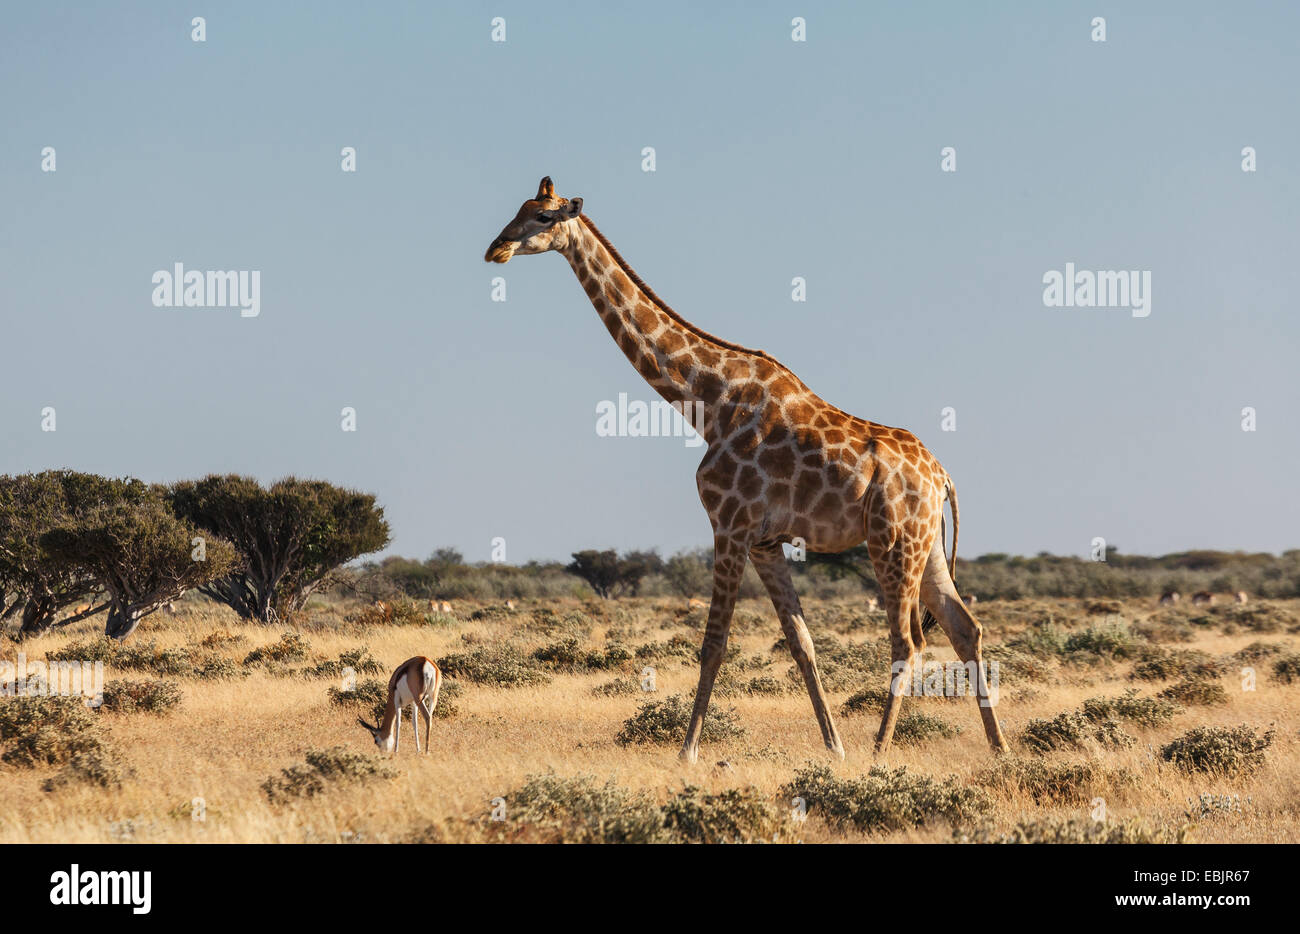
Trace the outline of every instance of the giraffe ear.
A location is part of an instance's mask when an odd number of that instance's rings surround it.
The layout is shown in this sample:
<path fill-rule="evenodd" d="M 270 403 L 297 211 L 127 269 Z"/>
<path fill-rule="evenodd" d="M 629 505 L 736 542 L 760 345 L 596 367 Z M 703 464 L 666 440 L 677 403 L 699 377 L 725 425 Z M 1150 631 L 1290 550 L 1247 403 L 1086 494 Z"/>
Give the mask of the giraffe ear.
<path fill-rule="evenodd" d="M 580 196 L 569 200 L 563 209 L 569 217 L 577 217 L 582 212 L 583 200 Z"/>
<path fill-rule="evenodd" d="M 552 181 L 550 177 L 546 176 L 541 179 L 537 195 L 535 200 L 539 200 L 550 199 L 554 197 L 554 190 Z"/>

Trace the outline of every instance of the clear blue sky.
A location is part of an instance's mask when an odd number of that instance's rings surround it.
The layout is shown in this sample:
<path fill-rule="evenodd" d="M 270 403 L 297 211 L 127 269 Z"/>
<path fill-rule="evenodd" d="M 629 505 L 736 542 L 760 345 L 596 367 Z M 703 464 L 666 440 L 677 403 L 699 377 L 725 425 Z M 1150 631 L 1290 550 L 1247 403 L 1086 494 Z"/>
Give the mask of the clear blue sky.
<path fill-rule="evenodd" d="M 592 547 L 658 547 L 665 552 L 710 541 L 692 477 L 702 452 L 675 438 L 598 438 L 595 409 L 601 399 L 654 398 L 605 332 L 562 258 L 550 254 L 487 267 L 483 250 L 546 173 L 584 208 L 643 277 L 684 316 L 717 335 L 773 353 L 827 400 L 865 418 L 915 430 L 955 477 L 962 507 L 961 552 L 1085 553 L 1094 535 L 1142 554 L 1205 547 L 1279 550 L 1300 545 L 1300 260 L 1300 8 L 1290 3 L 718 4 L 398 4 L 6 4 L 0 22 L 0 344 L 0 472 L 66 467 L 164 482 L 214 472 L 315 476 L 376 492 L 394 528 L 393 551 L 418 557 L 447 544 L 480 561 L 500 535 L 512 563 Z M 1123 309 L 1044 308 L 1042 275 L 1065 267 L 1151 270 L 1152 314 L 1139 320 Z M 178 261 L 193 269 L 260 270 L 262 312 L 153 307 L 151 274 Z M 357 147 L 358 172 L 339 171 L 342 147 Z M 507 18 L 507 42 L 490 42 L 491 16 Z M 207 17 L 207 42 L 190 41 L 192 15 Z M 807 278 L 808 302 L 790 302 L 792 277 Z M 509 301 L 491 302 L 490 280 L 505 275 Z M 790 41 L 792 16 L 807 18 L 807 43 Z M 339 430 L 342 407 L 357 408 L 358 432 Z M 940 172 L 942 147 L 957 147 L 957 172 Z M 1241 172 L 1241 147 L 1256 147 L 1258 172 Z M 1095 15 L 1107 16 L 1107 42 L 1089 41 Z M 1258 409 L 1258 431 L 1240 431 L 1242 407 Z M 43 147 L 57 149 L 57 172 L 39 171 Z M 657 172 L 641 172 L 642 147 L 656 147 Z M 42 407 L 56 407 L 57 432 L 41 432 Z M 944 406 L 957 409 L 957 431 L 939 430 Z"/>

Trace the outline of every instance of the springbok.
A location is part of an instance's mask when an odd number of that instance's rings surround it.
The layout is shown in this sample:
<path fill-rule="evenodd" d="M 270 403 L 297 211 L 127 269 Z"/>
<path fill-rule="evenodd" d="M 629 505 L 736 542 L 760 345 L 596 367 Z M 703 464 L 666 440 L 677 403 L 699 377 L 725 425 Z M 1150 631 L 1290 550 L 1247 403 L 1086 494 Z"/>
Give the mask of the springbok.
<path fill-rule="evenodd" d="M 430 741 L 433 711 L 436 707 L 442 676 L 436 664 L 427 657 L 417 656 L 404 661 L 393 673 L 388 684 L 388 694 L 383 720 L 375 727 L 359 717 L 358 722 L 370 732 L 378 749 L 386 754 L 396 754 L 400 744 L 401 709 L 409 704 L 413 706 L 412 724 L 417 750 L 421 751 L 418 737 L 419 713 L 423 710 L 426 722 L 426 755 Z"/>
<path fill-rule="evenodd" d="M 1182 596 L 1176 591 L 1169 590 L 1163 593 L 1159 599 L 1159 605 L 1173 605 L 1178 603 Z"/>
<path fill-rule="evenodd" d="M 687 606 L 688 611 L 699 609 L 707 610 L 709 607 L 709 603 L 698 598 L 692 597 L 688 599 Z"/>
<path fill-rule="evenodd" d="M 440 613 L 446 615 L 452 615 L 452 605 L 447 601 L 429 600 L 429 606 L 431 611 Z"/>
<path fill-rule="evenodd" d="M 1238 604 L 1247 604 L 1249 599 L 1248 594 L 1243 590 L 1239 590 L 1234 593 L 1235 602 Z"/>
<path fill-rule="evenodd" d="M 1200 591 L 1192 595 L 1192 603 L 1197 606 L 1204 605 L 1212 605 L 1215 600 L 1214 594 L 1208 591 Z"/>

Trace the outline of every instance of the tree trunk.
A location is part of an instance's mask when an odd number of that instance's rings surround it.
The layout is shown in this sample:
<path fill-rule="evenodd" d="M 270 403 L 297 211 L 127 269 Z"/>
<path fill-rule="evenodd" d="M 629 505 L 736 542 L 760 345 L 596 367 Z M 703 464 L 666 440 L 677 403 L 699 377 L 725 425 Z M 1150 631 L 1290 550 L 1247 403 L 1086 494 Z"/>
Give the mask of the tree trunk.
<path fill-rule="evenodd" d="M 120 641 L 125 639 L 135 631 L 143 615 L 140 610 L 125 607 L 115 601 L 110 607 L 106 623 L 105 635 Z"/>
<path fill-rule="evenodd" d="M 23 638 L 34 637 L 44 634 L 52 626 L 58 607 L 51 601 L 32 599 L 23 607 L 22 622 L 19 629 L 19 636 Z"/>

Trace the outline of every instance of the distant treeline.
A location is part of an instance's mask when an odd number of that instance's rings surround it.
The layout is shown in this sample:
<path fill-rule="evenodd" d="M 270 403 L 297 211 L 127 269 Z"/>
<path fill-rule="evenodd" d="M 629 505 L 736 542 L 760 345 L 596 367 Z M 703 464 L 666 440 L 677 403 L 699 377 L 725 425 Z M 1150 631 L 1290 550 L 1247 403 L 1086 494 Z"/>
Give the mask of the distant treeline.
<path fill-rule="evenodd" d="M 652 596 L 709 597 L 713 555 L 711 549 L 687 550 L 663 559 L 654 549 L 626 552 L 588 550 L 575 553 L 571 562 L 533 562 L 523 565 L 467 563 L 455 549 L 441 549 L 425 561 L 394 557 L 364 565 L 357 570 L 358 586 L 377 595 L 398 595 L 435 600 L 524 598 Z M 1274 554 L 1198 550 L 1155 557 L 1124 555 L 1111 548 L 1105 562 L 1043 553 L 1033 557 L 992 554 L 957 561 L 958 590 L 984 600 L 1035 597 L 1156 597 L 1170 589 L 1186 595 L 1204 590 L 1223 594 L 1243 590 L 1253 597 L 1274 598 L 1300 597 L 1300 549 Z M 789 562 L 797 588 L 804 595 L 821 598 L 845 597 L 876 592 L 876 582 L 863 547 L 837 555 L 807 554 L 807 560 Z M 742 597 L 762 597 L 765 591 L 750 567 L 742 586 Z"/>

